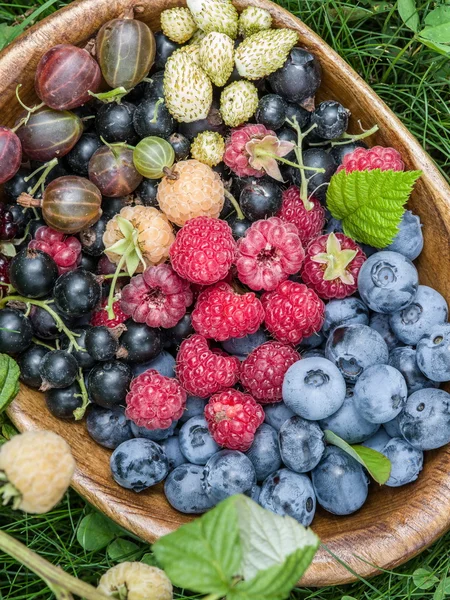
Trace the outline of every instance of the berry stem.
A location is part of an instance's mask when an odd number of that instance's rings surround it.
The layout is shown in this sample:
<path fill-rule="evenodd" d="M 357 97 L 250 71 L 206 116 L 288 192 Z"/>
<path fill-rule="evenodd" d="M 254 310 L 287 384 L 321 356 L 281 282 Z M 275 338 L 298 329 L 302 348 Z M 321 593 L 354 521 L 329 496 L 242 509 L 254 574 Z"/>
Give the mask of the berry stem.
<path fill-rule="evenodd" d="M 351 134 L 345 133 L 341 136 L 335 140 L 331 140 L 331 147 L 337 146 L 344 145 L 360 140 L 362 140 L 376 133 L 379 129 L 379 125 L 375 125 L 368 130 L 363 131 L 361 134 Z M 319 142 L 310 144 L 311 147 L 326 146 L 330 142 Z"/>
<path fill-rule="evenodd" d="M 244 214 L 243 214 L 238 202 L 234 197 L 228 190 L 224 189 L 224 194 L 226 198 L 230 201 L 236 212 L 238 220 L 242 220 L 245 218 Z"/>
<path fill-rule="evenodd" d="M 16 97 L 20 105 L 27 111 L 27 115 L 20 120 L 15 127 L 11 129 L 14 133 L 22 126 L 28 123 L 31 114 L 44 107 L 46 103 L 42 103 L 31 108 L 24 104 L 19 95 L 19 90 L 22 86 L 22 84 L 18 84 L 15 91 Z"/>
<path fill-rule="evenodd" d="M 82 369 L 80 367 L 78 376 L 76 380 L 80 386 L 81 394 L 75 395 L 82 398 L 82 405 L 73 412 L 74 417 L 76 421 L 81 420 L 84 416 L 87 408 L 90 403 L 90 401 L 84 380 L 83 373 Z"/>
<path fill-rule="evenodd" d="M 88 91 L 89 95 L 104 103 L 109 103 L 116 102 L 120 105 L 122 98 L 129 92 L 123 87 L 119 87 L 102 93 L 95 93 Z"/>
<path fill-rule="evenodd" d="M 62 569 L 51 564 L 21 543 L 2 531 L 0 531 L 0 549 L 7 554 L 32 571 L 47 583 L 57 595 L 60 600 L 69 599 L 71 593 L 88 600 L 111 600 L 106 596 L 98 591 L 90 585 L 77 579 L 66 573 Z"/>
<path fill-rule="evenodd" d="M 305 175 L 303 159 L 303 139 L 315 128 L 315 124 L 303 134 L 297 120 L 295 115 L 292 120 L 287 121 L 290 126 L 293 127 L 297 134 L 298 140 L 297 144 L 294 150 L 300 167 L 301 184 L 300 189 L 300 197 L 307 211 L 314 209 L 314 204 L 308 199 L 308 180 Z"/>
<path fill-rule="evenodd" d="M 126 263 L 127 256 L 134 250 L 134 244 L 132 241 L 120 259 L 115 272 L 112 278 L 112 280 L 108 298 L 108 303 L 106 307 L 108 319 L 112 320 L 115 319 L 115 315 L 113 305 L 114 303 L 115 289 L 117 282 L 118 277 L 120 276 L 120 272 Z"/>
<path fill-rule="evenodd" d="M 12 498 L 13 502 L 12 507 L 15 511 L 20 504 L 22 496 L 20 492 L 13 484 L 9 482 L 6 475 L 4 471 L 0 471 L 0 497 L 2 500 L 2 505 L 5 506 L 9 503 Z"/>
<path fill-rule="evenodd" d="M 156 123 L 158 118 L 158 114 L 159 106 L 164 103 L 164 98 L 160 97 L 156 103 L 154 111 L 154 115 L 150 123 Z"/>
<path fill-rule="evenodd" d="M 50 172 L 58 164 L 58 160 L 59 159 L 55 158 L 50 161 L 38 169 L 32 174 L 27 178 L 25 180 L 27 183 L 29 178 L 30 178 L 38 172 L 42 170 L 42 173 L 35 185 L 30 191 L 28 195 L 32 196 L 36 193 L 40 186 L 44 184 L 46 178 Z"/>
<path fill-rule="evenodd" d="M 10 295 L 0 300 L 0 311 L 9 302 L 21 302 L 27 305 L 34 305 L 44 309 L 52 316 L 56 323 L 59 331 L 62 331 L 68 338 L 70 342 L 77 351 L 85 351 L 82 347 L 77 344 L 76 337 L 79 337 L 79 334 L 75 334 L 68 329 L 59 315 L 49 306 L 48 302 L 32 299 L 16 295 Z"/>

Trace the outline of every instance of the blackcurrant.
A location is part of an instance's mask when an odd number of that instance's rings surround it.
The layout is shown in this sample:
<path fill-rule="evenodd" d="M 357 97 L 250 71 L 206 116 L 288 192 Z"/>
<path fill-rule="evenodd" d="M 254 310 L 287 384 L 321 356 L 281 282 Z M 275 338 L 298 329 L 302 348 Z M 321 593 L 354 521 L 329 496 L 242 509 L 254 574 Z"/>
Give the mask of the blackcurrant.
<path fill-rule="evenodd" d="M 232 231 L 233 237 L 237 240 L 245 236 L 248 229 L 252 224 L 252 222 L 246 219 L 239 219 L 236 214 L 227 219 L 229 225 Z"/>
<path fill-rule="evenodd" d="M 268 79 L 271 87 L 274 92 L 282 96 L 287 100 L 291 102 L 302 102 L 314 96 L 321 83 L 321 71 L 319 62 L 315 56 L 307 50 L 297 47 L 295 47 L 290 53 L 287 60 L 281 69 L 274 72 Z"/>
<path fill-rule="evenodd" d="M 344 158 L 347 154 L 352 153 L 355 149 L 359 147 L 366 148 L 368 147 L 366 143 L 362 141 L 357 140 L 357 141 L 344 144 L 340 144 L 332 147 L 329 153 L 332 157 L 337 165 L 342 164 Z"/>
<path fill-rule="evenodd" d="M 6 204 L 0 203 L 0 240 L 5 241 L 14 239 L 17 235 L 19 230 L 18 225 L 14 222 L 14 218 L 12 213 L 8 209 Z"/>
<path fill-rule="evenodd" d="M 322 201 L 325 199 L 327 188 L 331 178 L 337 168 L 337 166 L 331 155 L 323 148 L 313 148 L 306 150 L 303 154 L 303 162 L 305 166 L 325 169 L 325 173 L 316 173 L 309 171 L 305 171 L 308 182 L 308 194 L 313 194 Z M 296 185 L 300 185 L 300 170 L 289 167 L 289 173 L 293 181 Z"/>
<path fill-rule="evenodd" d="M 87 352 L 97 361 L 109 361 L 114 359 L 119 345 L 116 337 L 109 328 L 102 326 L 97 327 L 92 327 L 87 331 L 85 340 Z"/>
<path fill-rule="evenodd" d="M 217 100 L 213 100 L 212 105 L 207 117 L 190 123 L 179 123 L 179 132 L 192 141 L 197 134 L 204 131 L 211 131 L 220 133 L 221 135 L 225 135 L 226 129 L 221 116 L 219 108 L 219 103 Z"/>
<path fill-rule="evenodd" d="M 47 407 L 50 412 L 54 417 L 65 420 L 75 420 L 74 413 L 76 409 L 80 408 L 83 402 L 81 395 L 81 390 L 78 382 L 74 382 L 68 387 L 60 389 L 61 388 L 53 388 L 48 390 L 45 394 L 45 399 Z"/>
<path fill-rule="evenodd" d="M 264 125 L 271 130 L 276 130 L 281 128 L 285 122 L 286 118 L 287 103 L 285 101 L 281 96 L 274 94 L 269 94 L 262 97 L 259 102 L 255 117 L 256 118 L 256 122 Z"/>
<path fill-rule="evenodd" d="M 244 216 L 250 221 L 255 221 L 276 215 L 281 210 L 282 202 L 282 190 L 275 182 L 264 180 L 255 180 L 245 185 L 242 190 L 239 201 Z"/>
<path fill-rule="evenodd" d="M 16 202 L 18 198 L 22 193 L 27 192 L 32 189 L 37 182 L 39 175 L 33 176 L 27 181 L 24 180 L 32 174 L 31 169 L 24 168 L 20 168 L 14 177 L 4 184 L 4 191 L 6 199 L 11 202 Z"/>
<path fill-rule="evenodd" d="M 297 144 L 297 140 L 298 136 L 294 129 L 288 126 L 284 126 L 284 127 L 277 131 L 277 138 L 281 141 L 287 141 L 292 143 Z M 284 158 L 293 162 L 295 162 L 296 157 L 295 150 L 290 151 Z"/>
<path fill-rule="evenodd" d="M 163 86 L 165 70 L 161 70 L 153 73 L 149 76 L 147 82 L 143 82 L 144 88 L 144 97 L 147 98 L 155 97 L 157 98 L 164 97 L 164 84 Z"/>
<path fill-rule="evenodd" d="M 57 307 L 62 313 L 73 317 L 82 316 L 92 311 L 97 305 L 100 299 L 101 293 L 101 288 L 95 275 L 82 269 L 78 269 L 64 274 L 59 277 L 54 288 L 54 300 Z"/>
<path fill-rule="evenodd" d="M 154 34 L 156 45 L 156 54 L 155 59 L 154 68 L 159 69 L 164 69 L 168 58 L 172 55 L 174 51 L 180 48 L 180 45 L 175 42 L 171 40 L 160 31 Z"/>
<path fill-rule="evenodd" d="M 135 194 L 144 206 L 148 206 L 156 208 L 159 208 L 159 204 L 157 200 L 157 187 L 160 180 L 144 179 L 143 181 L 136 190 Z"/>
<path fill-rule="evenodd" d="M 82 121 L 84 132 L 87 132 L 93 130 L 95 123 L 95 117 L 97 110 L 97 106 L 95 102 L 90 102 L 82 106 L 72 109 L 71 113 L 72 112 L 78 116 Z M 97 103 L 101 106 L 104 105 L 101 103 Z"/>
<path fill-rule="evenodd" d="M 190 148 L 191 144 L 189 140 L 185 136 L 180 133 L 175 132 L 169 136 L 168 140 L 174 150 L 176 159 L 178 161 L 187 159 L 190 153 Z"/>
<path fill-rule="evenodd" d="M 42 378 L 40 374 L 40 364 L 45 355 L 51 351 L 47 348 L 40 345 L 34 344 L 18 357 L 17 361 L 20 369 L 20 381 L 29 387 L 35 389 L 39 389 L 42 384 Z"/>
<path fill-rule="evenodd" d="M 110 361 L 112 362 L 101 363 L 95 366 L 89 373 L 87 384 L 90 399 L 95 403 L 105 408 L 111 408 L 118 405 L 124 405 L 127 392 L 132 379 L 132 372 L 130 366 L 118 361 Z"/>
<path fill-rule="evenodd" d="M 24 237 L 25 233 L 26 227 L 31 220 L 34 216 L 33 210 L 24 208 L 17 204 L 11 204 L 7 205 L 7 209 L 11 214 L 13 219 L 13 223 L 17 226 L 17 232 L 15 238 L 20 239 Z"/>
<path fill-rule="evenodd" d="M 86 351 L 86 335 L 90 328 L 89 326 L 84 326 L 75 328 L 71 331 L 76 335 L 76 341 L 79 347 L 85 350 L 77 350 L 72 347 L 70 351 L 73 356 L 76 360 L 79 368 L 84 370 L 91 369 L 96 363 L 95 359 Z M 71 344 L 69 338 L 65 337 L 62 340 L 61 345 L 62 349 L 68 350 Z"/>
<path fill-rule="evenodd" d="M 195 333 L 193 326 L 192 327 L 191 315 L 187 313 L 180 320 L 175 327 L 168 329 L 166 333 L 167 335 L 166 339 L 170 341 L 170 345 L 176 348 L 180 345 L 182 341 L 194 333 Z"/>
<path fill-rule="evenodd" d="M 311 115 L 311 125 L 317 125 L 313 133 L 326 140 L 330 140 L 338 138 L 347 130 L 350 112 L 342 106 L 338 101 L 328 100 L 319 104 Z"/>
<path fill-rule="evenodd" d="M 82 252 L 81 257 L 81 261 L 79 267 L 79 268 L 95 273 L 97 272 L 98 262 L 98 257 L 95 257 Z"/>
<path fill-rule="evenodd" d="M 95 256 L 100 256 L 103 252 L 105 248 L 103 241 L 103 235 L 105 232 L 107 224 L 111 217 L 108 216 L 103 215 L 95 224 L 88 228 L 81 231 L 79 236 L 83 251 L 88 254 Z"/>
<path fill-rule="evenodd" d="M 310 123 L 311 113 L 299 105 L 291 102 L 287 102 L 286 113 L 286 119 L 290 121 L 294 121 L 294 116 L 297 122 L 297 123 L 302 131 L 305 131 L 308 127 Z M 297 133 L 295 140 L 297 143 Z"/>
<path fill-rule="evenodd" d="M 64 388 L 70 386 L 76 379 L 78 372 L 78 364 L 75 358 L 68 351 L 62 350 L 54 350 L 45 355 L 41 362 L 40 368 L 39 372 L 43 381 L 41 389 L 44 391 L 53 388 Z"/>
<path fill-rule="evenodd" d="M 120 347 L 117 356 L 129 363 L 138 363 L 147 362 L 153 359 L 161 352 L 162 346 L 162 342 L 160 332 L 156 329 L 151 328 L 143 323 L 136 323 L 130 319 L 125 322 L 126 328 L 125 332 L 120 336 Z"/>
<path fill-rule="evenodd" d="M 102 205 L 101 206 L 103 213 L 103 217 L 110 219 L 120 212 L 120 210 L 126 206 L 130 203 L 130 196 L 124 196 L 122 197 L 113 198 L 107 197 L 103 197 Z"/>
<path fill-rule="evenodd" d="M 175 122 L 168 110 L 162 98 L 151 97 L 143 100 L 137 107 L 134 113 L 133 120 L 134 129 L 141 138 L 152 136 L 167 138 L 174 132 L 175 126 Z"/>
<path fill-rule="evenodd" d="M 15 355 L 19 354 L 27 349 L 30 345 L 32 341 L 33 333 L 32 327 L 29 319 L 25 317 L 23 313 L 15 309 L 5 308 L 0 311 L 0 353 L 5 353 Z"/>
<path fill-rule="evenodd" d="M 46 176 L 44 182 L 44 188 L 50 183 L 56 179 L 66 176 L 69 174 L 65 164 L 63 164 L 65 157 L 61 161 L 50 170 Z M 47 163 L 39 161 L 32 160 L 34 161 L 30 161 L 31 168 L 34 170 L 44 166 Z"/>
<path fill-rule="evenodd" d="M 96 151 L 103 145 L 98 135 L 94 133 L 84 133 L 74 147 L 65 157 L 66 163 L 73 173 L 80 176 L 87 177 L 88 173 L 88 165 L 91 158 Z"/>
<path fill-rule="evenodd" d="M 32 306 L 29 317 L 35 336 L 44 340 L 52 340 L 60 338 L 62 335 L 54 318 L 47 310 L 39 306 Z M 52 310 L 57 313 L 68 327 L 71 327 L 73 320 L 64 315 L 60 314 L 60 312 L 56 307 L 52 306 Z"/>
<path fill-rule="evenodd" d="M 49 295 L 53 288 L 58 277 L 58 268 L 52 257 L 46 253 L 36 249 L 24 249 L 12 258 L 10 265 L 10 280 L 12 285 L 20 295 L 32 298 L 41 298 Z"/>
<path fill-rule="evenodd" d="M 125 142 L 134 146 L 139 139 L 133 125 L 133 116 L 136 109 L 135 105 L 128 102 L 122 102 L 120 105 L 114 102 L 103 105 L 98 112 L 96 118 L 96 128 L 97 134 L 107 142 L 111 143 L 120 142 Z"/>
<path fill-rule="evenodd" d="M 32 219 L 29 223 L 29 228 L 28 232 L 30 236 L 33 240 L 37 231 L 40 227 L 47 226 L 45 222 L 42 218 L 42 216 L 39 217 L 41 218 L 36 219 Z M 36 209 L 41 216 L 42 214 L 40 210 L 40 209 Z"/>

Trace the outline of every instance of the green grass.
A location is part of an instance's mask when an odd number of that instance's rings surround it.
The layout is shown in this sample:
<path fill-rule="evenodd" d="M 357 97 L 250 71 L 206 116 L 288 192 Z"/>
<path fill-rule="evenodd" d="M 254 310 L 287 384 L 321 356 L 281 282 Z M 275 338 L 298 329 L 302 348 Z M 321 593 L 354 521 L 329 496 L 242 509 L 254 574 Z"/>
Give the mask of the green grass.
<path fill-rule="evenodd" d="M 450 109 L 448 101 L 448 88 L 450 81 L 450 61 L 424 47 L 413 39 L 412 33 L 399 21 L 395 3 L 371 0 L 342 2 L 335 0 L 277 0 L 280 4 L 304 20 L 356 69 L 402 120 L 432 156 L 446 178 L 450 180 Z M 0 511 L 0 527 L 52 562 L 60 565 L 68 572 L 90 583 L 97 583 L 99 576 L 113 564 L 105 550 L 95 553 L 86 553 L 76 541 L 76 526 L 90 508 L 74 492 L 70 492 L 62 504 L 48 515 L 37 517 L 22 515 L 5 508 Z M 292 599 L 305 600 L 311 598 L 327 600 L 340 600 L 345 596 L 359 600 L 443 599 L 447 590 L 443 589 L 450 567 L 450 533 L 420 556 L 392 573 L 386 573 L 366 583 L 362 582 L 341 588 L 326 588 L 322 590 L 300 590 L 293 592 Z M 0 600 L 47 599 L 54 598 L 44 584 L 31 573 L 3 555 L 0 559 Z M 0 21 L 10 26 L 24 22 L 21 15 L 31 7 L 28 0 L 10 0 L 0 4 Z M 436 583 L 428 590 L 417 589 L 414 584 L 412 574 L 419 567 L 428 567 L 442 583 L 439 591 Z M 58 1 L 33 0 L 32 7 L 45 10 L 38 16 L 43 17 L 66 3 Z M 435 2 L 423 2 L 420 11 L 421 19 L 435 6 Z M 142 543 L 139 547 L 142 553 L 148 552 L 148 546 Z M 183 593 L 178 598 L 188 598 Z M 34 18 L 28 16 L 27 23 Z"/>

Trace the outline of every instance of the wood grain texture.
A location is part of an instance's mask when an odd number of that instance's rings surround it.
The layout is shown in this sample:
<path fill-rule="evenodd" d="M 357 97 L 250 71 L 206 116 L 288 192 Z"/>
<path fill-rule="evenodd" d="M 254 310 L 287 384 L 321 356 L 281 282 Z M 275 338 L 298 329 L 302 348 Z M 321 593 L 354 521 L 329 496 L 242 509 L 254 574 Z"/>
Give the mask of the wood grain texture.
<path fill-rule="evenodd" d="M 372 483 L 368 502 L 357 514 L 347 517 L 336 517 L 319 510 L 312 527 L 330 550 L 360 575 L 367 577 L 377 573 L 376 567 L 393 568 L 420 552 L 450 527 L 449 497 L 450 449 L 445 448 L 438 451 L 426 453 L 424 470 L 417 482 L 401 489 L 381 488 Z M 378 122 L 381 131 L 370 139 L 372 145 L 394 146 L 400 151 L 409 169 L 421 169 L 423 174 L 408 206 L 420 216 L 424 225 L 425 247 L 418 263 L 421 282 L 435 287 L 450 301 L 450 280 L 446 269 L 450 262 L 450 190 L 434 165 L 418 143 L 386 106 L 349 66 L 306 26 L 286 11 L 266 0 L 235 0 L 238 10 L 250 5 L 266 8 L 272 13 L 277 26 L 294 28 L 299 32 L 301 44 L 317 54 L 323 68 L 324 78 L 318 99 L 335 98 L 352 110 L 352 131 L 358 131 L 358 120 L 366 129 Z M 165 499 L 160 486 L 138 495 L 122 489 L 111 480 L 108 463 L 110 452 L 98 446 L 88 438 L 83 424 L 64 423 L 50 416 L 45 407 L 42 395 L 23 387 L 9 411 L 12 421 L 22 430 L 47 428 L 59 432 L 71 444 L 78 466 L 73 486 L 91 503 L 131 531 L 150 542 L 190 519 L 172 510 Z M 33 77 L 37 61 L 46 50 L 58 43 L 84 44 L 105 21 L 118 16 L 131 5 L 129 0 L 79 0 L 32 28 L 0 55 L 0 107 L 3 124 L 12 124 L 20 110 L 13 97 L 16 85 L 23 83 L 23 99 L 28 103 L 34 102 Z M 305 585 L 320 586 L 345 583 L 354 579 L 351 574 L 321 548 L 301 583 Z M 139 2 L 142 11 L 138 16 L 157 31 L 161 10 L 185 4 L 175 0 L 144 0 Z"/>

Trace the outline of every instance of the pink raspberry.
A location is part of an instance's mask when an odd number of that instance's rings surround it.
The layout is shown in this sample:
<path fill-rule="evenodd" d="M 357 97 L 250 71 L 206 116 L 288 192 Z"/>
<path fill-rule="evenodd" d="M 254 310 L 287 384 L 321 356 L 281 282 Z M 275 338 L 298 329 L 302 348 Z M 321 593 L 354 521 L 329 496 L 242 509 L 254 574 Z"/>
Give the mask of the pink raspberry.
<path fill-rule="evenodd" d="M 376 146 L 368 149 L 359 147 L 352 152 L 346 155 L 343 160 L 341 165 L 337 170 L 337 172 L 344 170 L 348 173 L 355 171 L 374 170 L 372 169 L 403 171 L 405 166 L 401 156 L 399 152 L 393 148 L 387 147 Z"/>
<path fill-rule="evenodd" d="M 298 272 L 304 260 L 305 254 L 296 226 L 291 223 L 286 223 L 277 217 L 272 217 L 266 220 L 255 221 L 247 231 L 245 236 L 239 240 L 236 262 L 237 272 L 240 281 L 245 284 L 253 290 L 274 290 L 279 283 L 285 280 L 291 275 Z"/>
<path fill-rule="evenodd" d="M 290 346 L 279 342 L 271 341 L 265 343 L 253 350 L 243 362 L 241 366 L 241 382 L 244 387 L 255 399 L 264 404 L 281 401 L 282 397 L 282 385 L 285 374 L 290 366 L 301 359 L 300 354 Z"/>
<path fill-rule="evenodd" d="M 264 293 L 261 299 L 266 313 L 265 322 L 267 329 L 277 340 L 284 343 L 297 344 L 314 333 L 320 331 L 324 318 L 324 304 L 313 290 L 302 284 L 291 281 L 285 281 L 280 284 L 275 291 Z"/>
<path fill-rule="evenodd" d="M 158 429 L 166 429 L 181 417 L 185 408 L 187 394 L 176 379 L 163 376 L 155 370 L 149 369 L 133 380 L 126 398 L 126 416 L 138 426 L 153 430 Z"/>
<path fill-rule="evenodd" d="M 232 130 L 231 136 L 227 143 L 223 159 L 226 165 L 235 173 L 240 177 L 250 176 L 251 177 L 261 177 L 265 174 L 265 170 L 257 170 L 251 167 L 249 163 L 250 156 L 246 148 L 247 143 L 254 139 L 262 139 L 269 135 L 275 136 L 274 132 L 267 129 L 263 124 L 249 124 Z"/>
<path fill-rule="evenodd" d="M 201 216 L 189 220 L 178 232 L 175 240 L 170 249 L 169 253 L 173 268 L 183 278 L 193 283 L 205 285 L 216 283 L 227 276 L 236 254 L 236 243 L 233 237 L 231 229 L 225 221 L 216 218 Z"/>
<path fill-rule="evenodd" d="M 296 186 L 292 186 L 283 192 L 282 207 L 278 216 L 285 222 L 293 223 L 297 228 L 302 244 L 306 247 L 307 243 L 321 233 L 325 223 L 325 210 L 322 206 L 317 198 L 312 197 L 308 202 L 312 203 L 312 207 L 308 210 L 300 197 L 300 189 Z"/>
<path fill-rule="evenodd" d="M 243 393 L 234 389 L 230 389 L 212 396 L 205 408 L 205 417 L 208 423 L 210 432 L 216 443 L 225 448 L 246 452 L 252 445 L 256 431 L 263 422 L 265 416 L 262 408 L 251 395 Z"/>
<path fill-rule="evenodd" d="M 107 314 L 106 307 L 108 303 L 108 299 L 107 298 L 103 300 L 101 308 L 97 309 L 92 315 L 90 323 L 93 326 L 105 326 L 112 329 L 125 322 L 129 317 L 121 310 L 120 305 L 120 300 L 118 299 L 114 301 L 113 306 L 115 317 L 114 319 L 109 319 Z"/>
<path fill-rule="evenodd" d="M 186 313 L 186 308 L 193 302 L 193 295 L 188 282 L 180 278 L 168 264 L 160 264 L 160 265 L 147 268 L 143 273 L 132 278 L 129 284 L 123 288 L 121 295 L 121 309 L 127 315 L 131 316 L 136 323 L 145 323 L 150 327 L 170 328 L 175 326 Z"/>
<path fill-rule="evenodd" d="M 219 341 L 223 341 L 233 337 L 243 337 L 257 331 L 264 319 L 264 310 L 260 301 L 253 293 L 237 294 L 228 283 L 221 282 L 203 291 L 199 297 L 192 315 L 192 323 L 196 332 L 206 337 Z"/>
<path fill-rule="evenodd" d="M 185 390 L 191 395 L 206 398 L 219 391 L 232 386 L 236 384 L 239 378 L 240 362 L 237 358 L 217 349 L 210 349 L 206 338 L 200 334 L 195 334 L 182 342 L 178 351 L 176 368 L 178 379 Z"/>
<path fill-rule="evenodd" d="M 341 233 L 332 233 L 318 237 L 308 246 L 305 261 L 302 268 L 301 275 L 303 282 L 311 287 L 320 298 L 331 299 L 335 298 L 342 299 L 356 292 L 359 272 L 367 256 L 353 240 Z"/>
<path fill-rule="evenodd" d="M 38 228 L 35 234 L 35 239 L 29 242 L 28 248 L 40 250 L 50 255 L 54 260 L 57 266 L 60 275 L 76 269 L 81 260 L 81 253 L 82 247 L 80 242 L 75 236 L 68 236 L 51 228 L 52 227 L 43 226 Z"/>

